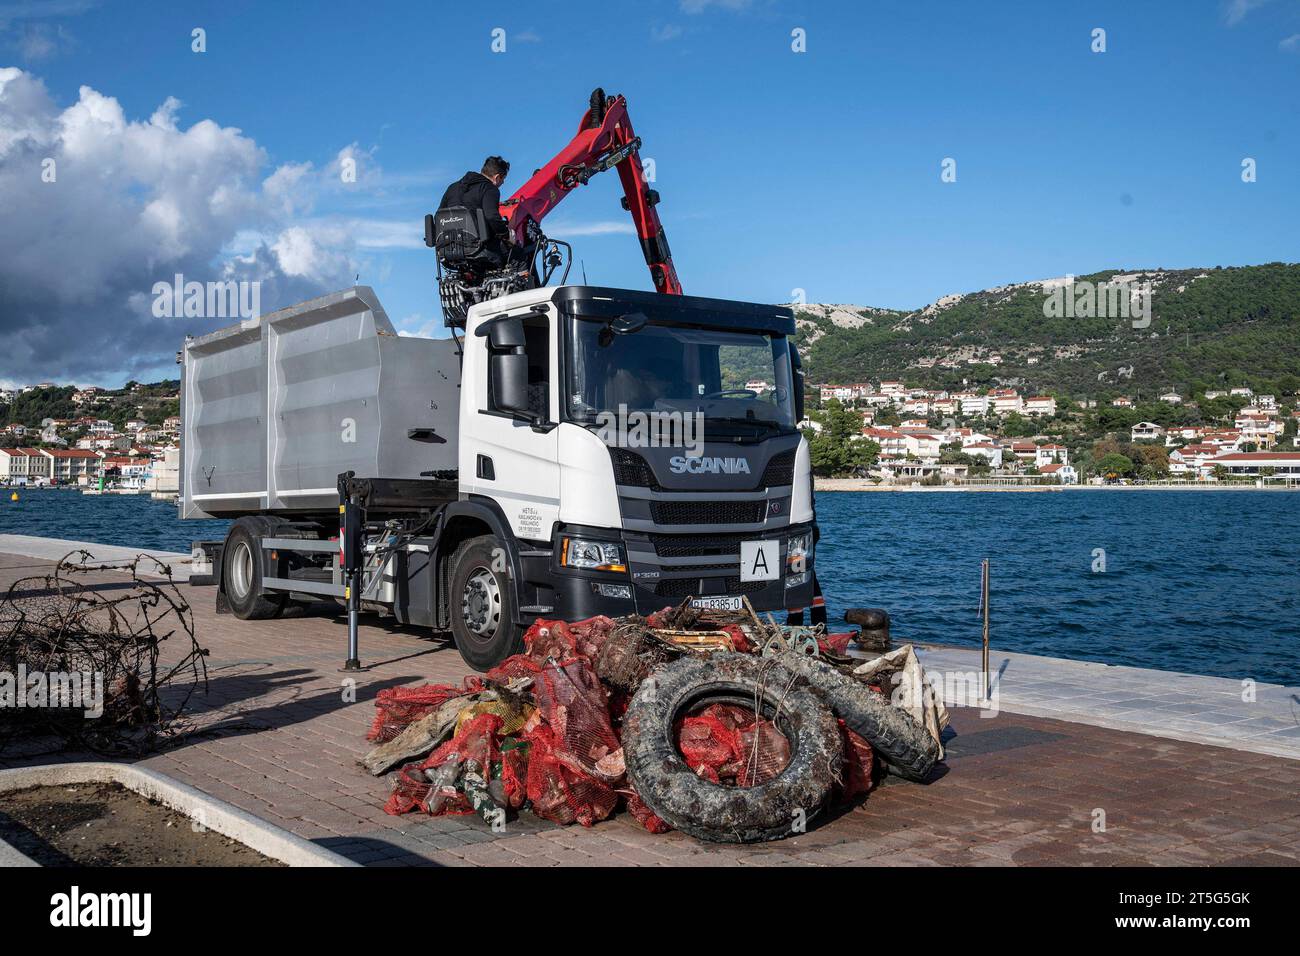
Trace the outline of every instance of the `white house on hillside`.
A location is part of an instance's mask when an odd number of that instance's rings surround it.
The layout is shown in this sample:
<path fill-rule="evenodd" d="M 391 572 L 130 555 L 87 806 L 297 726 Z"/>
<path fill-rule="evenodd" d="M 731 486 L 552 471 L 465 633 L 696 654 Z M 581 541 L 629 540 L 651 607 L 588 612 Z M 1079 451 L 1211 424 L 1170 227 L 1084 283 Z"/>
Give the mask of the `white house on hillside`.
<path fill-rule="evenodd" d="M 1024 410 L 1027 414 L 1036 415 L 1054 416 L 1056 412 L 1056 399 L 1051 396 L 1031 396 L 1024 399 Z"/>

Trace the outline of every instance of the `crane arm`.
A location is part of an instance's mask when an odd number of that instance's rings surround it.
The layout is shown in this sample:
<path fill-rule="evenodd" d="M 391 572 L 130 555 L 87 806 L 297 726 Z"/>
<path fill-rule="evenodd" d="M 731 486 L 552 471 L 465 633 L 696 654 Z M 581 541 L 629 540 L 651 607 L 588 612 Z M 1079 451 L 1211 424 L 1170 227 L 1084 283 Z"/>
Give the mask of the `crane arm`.
<path fill-rule="evenodd" d="M 631 214 L 656 291 L 667 294 L 683 294 L 662 225 L 655 208 L 659 200 L 658 194 L 645 180 L 639 155 L 640 141 L 633 130 L 623 95 L 606 98 L 602 89 L 592 92 L 589 109 L 584 115 L 578 131 L 571 141 L 500 206 L 500 213 L 507 221 L 513 241 L 520 246 L 530 242 L 530 223 L 538 225 L 571 191 L 585 184 L 596 174 L 616 167 L 624 191 L 623 206 Z"/>

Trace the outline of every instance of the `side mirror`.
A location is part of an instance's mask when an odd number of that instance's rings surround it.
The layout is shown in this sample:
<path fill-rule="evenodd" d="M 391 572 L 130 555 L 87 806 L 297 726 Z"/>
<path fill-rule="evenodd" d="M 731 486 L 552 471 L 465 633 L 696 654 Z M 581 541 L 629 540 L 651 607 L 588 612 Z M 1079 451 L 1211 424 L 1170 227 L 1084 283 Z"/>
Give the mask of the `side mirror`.
<path fill-rule="evenodd" d="M 805 383 L 802 362 L 794 342 L 790 340 L 789 345 L 792 373 L 792 385 L 796 423 L 803 421 L 805 414 Z"/>
<path fill-rule="evenodd" d="M 425 214 L 424 221 L 425 236 L 424 241 L 426 246 L 431 248 L 435 247 L 436 240 L 434 214 Z"/>
<path fill-rule="evenodd" d="M 475 335 L 479 337 L 488 337 L 490 348 L 494 350 L 505 350 L 525 347 L 526 341 L 522 319 L 517 316 L 503 316 L 486 321 L 477 327 Z"/>
<path fill-rule="evenodd" d="M 528 360 L 525 354 L 517 352 L 492 353 L 489 360 L 490 385 L 492 390 L 493 404 L 503 411 L 528 416 L 530 412 L 528 397 Z"/>

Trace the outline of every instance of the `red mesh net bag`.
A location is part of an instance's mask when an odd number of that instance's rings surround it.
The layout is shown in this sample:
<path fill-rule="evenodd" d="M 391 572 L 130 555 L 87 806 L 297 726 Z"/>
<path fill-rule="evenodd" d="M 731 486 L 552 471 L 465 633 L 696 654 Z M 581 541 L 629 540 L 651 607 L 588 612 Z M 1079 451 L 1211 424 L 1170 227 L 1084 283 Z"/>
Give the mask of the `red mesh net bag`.
<path fill-rule="evenodd" d="M 624 793 L 627 808 L 630 814 L 649 832 L 655 834 L 660 834 L 671 832 L 672 828 L 645 805 L 635 790 L 629 790 Z"/>
<path fill-rule="evenodd" d="M 819 638 L 817 642 L 822 653 L 829 653 L 842 657 L 847 653 L 848 645 L 856 636 L 855 632 L 838 632 L 836 633 L 828 633 Z"/>
<path fill-rule="evenodd" d="M 525 655 L 537 662 L 542 662 L 548 659 L 565 660 L 576 656 L 576 644 L 568 624 L 560 621 L 538 619 L 524 634 Z"/>
<path fill-rule="evenodd" d="M 525 654 L 518 654 L 510 657 L 487 672 L 486 676 L 488 680 L 503 684 L 508 684 L 515 679 L 524 678 L 533 678 L 542 668 L 542 664 Z"/>
<path fill-rule="evenodd" d="M 576 822 L 589 827 L 611 815 L 618 803 L 618 794 L 612 787 L 589 773 L 564 750 L 555 731 L 545 724 L 540 722 L 526 734 L 530 747 L 527 772 L 526 791 L 534 813 L 541 818 L 565 825 Z"/>
<path fill-rule="evenodd" d="M 624 773 L 622 749 L 610 721 L 606 692 L 587 662 L 581 658 L 543 668 L 534 680 L 533 693 L 541 719 L 524 732 L 530 745 L 526 793 L 537 816 L 563 824 L 575 822 L 588 826 L 608 817 L 619 803 L 615 786 Z"/>
<path fill-rule="evenodd" d="M 569 625 L 574 638 L 578 653 L 589 659 L 593 659 L 615 626 L 615 621 L 605 616 L 597 616 Z"/>
<path fill-rule="evenodd" d="M 873 749 L 868 741 L 847 727 L 843 720 L 837 719 L 843 741 L 844 759 L 842 777 L 838 788 L 841 798 L 846 800 L 871 790 L 873 786 L 872 775 L 874 760 Z"/>
<path fill-rule="evenodd" d="M 616 624 L 613 620 L 604 616 L 596 616 L 579 622 L 569 623 L 562 621 L 538 619 L 524 634 L 525 654 L 538 662 L 549 660 L 566 661 L 576 657 L 593 658 Z"/>
<path fill-rule="evenodd" d="M 467 764 L 476 767 L 486 778 L 490 795 L 497 806 L 518 809 L 526 797 L 527 750 L 513 740 L 502 743 L 500 736 L 502 717 L 486 712 L 467 720 L 453 738 L 441 745 L 422 763 L 407 764 L 397 775 L 385 811 L 396 816 L 417 808 L 432 815 L 475 813 L 460 784 Z"/>
<path fill-rule="evenodd" d="M 375 704 L 377 712 L 367 736 L 368 740 L 382 743 L 394 739 L 411 723 L 431 713 L 451 699 L 479 692 L 483 689 L 482 679 L 472 676 L 466 678 L 462 687 L 448 684 L 428 684 L 413 688 L 401 687 L 380 689 L 376 697 Z"/>
<path fill-rule="evenodd" d="M 731 637 L 734 649 L 740 653 L 752 653 L 756 650 L 754 644 L 749 640 L 744 631 L 739 625 L 733 624 L 724 625 L 719 629 L 725 632 Z"/>
<path fill-rule="evenodd" d="M 771 720 L 757 718 L 751 709 L 732 704 L 711 704 L 696 714 L 679 720 L 676 730 L 678 746 L 689 767 L 703 778 L 719 784 L 748 787 L 763 783 L 775 777 L 789 763 L 790 744 Z"/>
<path fill-rule="evenodd" d="M 611 724 L 606 692 L 592 668 L 583 660 L 576 660 L 543 668 L 536 678 L 533 689 L 534 699 L 544 720 L 554 733 L 557 745 L 587 772 L 612 782 L 623 776 L 622 748 Z"/>
<path fill-rule="evenodd" d="M 789 762 L 791 750 L 789 742 L 773 722 L 764 718 L 756 720 L 751 712 L 743 711 L 750 723 L 738 726 L 738 740 L 740 747 L 741 770 L 737 778 L 737 785 L 745 787 L 754 786 L 764 783 L 778 775 Z"/>

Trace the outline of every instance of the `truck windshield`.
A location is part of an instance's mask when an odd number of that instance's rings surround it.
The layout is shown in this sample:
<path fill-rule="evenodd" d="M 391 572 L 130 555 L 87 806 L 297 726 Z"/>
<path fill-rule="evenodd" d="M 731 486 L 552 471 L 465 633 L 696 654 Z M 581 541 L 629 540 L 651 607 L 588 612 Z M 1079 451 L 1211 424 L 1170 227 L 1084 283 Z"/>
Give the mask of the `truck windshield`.
<path fill-rule="evenodd" d="M 653 320 L 635 332 L 612 334 L 605 321 L 570 317 L 568 325 L 568 383 L 565 412 L 571 422 L 599 425 L 602 413 L 657 412 L 703 413 L 707 435 L 760 437 L 794 428 L 790 357 L 785 336 L 753 331 L 730 331 L 660 324 Z"/>

